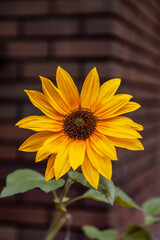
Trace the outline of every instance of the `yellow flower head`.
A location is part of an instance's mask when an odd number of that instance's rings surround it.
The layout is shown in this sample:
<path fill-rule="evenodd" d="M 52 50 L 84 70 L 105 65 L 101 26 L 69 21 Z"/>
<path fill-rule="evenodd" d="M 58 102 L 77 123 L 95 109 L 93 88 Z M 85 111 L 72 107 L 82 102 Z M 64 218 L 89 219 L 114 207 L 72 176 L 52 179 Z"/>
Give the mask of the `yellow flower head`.
<path fill-rule="evenodd" d="M 122 147 L 132 150 L 144 150 L 141 142 L 137 139 L 142 137 L 137 131 L 143 130 L 142 126 L 136 123 L 129 118 L 119 115 L 139 109 L 140 104 L 129 101 L 133 96 L 126 94 L 115 94 L 120 84 L 120 79 L 113 79 L 106 82 L 100 87 L 100 83 L 98 74 L 96 68 L 92 69 L 87 76 L 83 85 L 80 96 L 76 86 L 70 75 L 59 66 L 56 75 L 57 87 L 47 78 L 41 77 L 43 92 L 25 90 L 33 104 L 42 111 L 46 115 L 40 116 L 30 116 L 23 119 L 16 124 L 20 127 L 30 129 L 37 132 L 26 140 L 20 147 L 19 150 L 29 152 L 37 152 L 36 157 L 36 163 L 49 157 L 45 174 L 46 182 L 54 177 L 58 179 L 69 171 L 71 167 L 74 171 L 80 166 L 85 177 L 94 188 L 98 188 L 99 178 L 99 173 L 110 180 L 112 175 L 112 165 L 111 160 L 117 160 L 117 156 L 115 146 Z"/>

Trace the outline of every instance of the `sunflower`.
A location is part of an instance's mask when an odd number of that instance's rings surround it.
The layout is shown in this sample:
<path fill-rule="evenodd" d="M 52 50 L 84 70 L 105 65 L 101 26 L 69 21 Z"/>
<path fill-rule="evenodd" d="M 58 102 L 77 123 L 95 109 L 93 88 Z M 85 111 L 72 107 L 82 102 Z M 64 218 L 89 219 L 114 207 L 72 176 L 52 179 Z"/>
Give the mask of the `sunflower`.
<path fill-rule="evenodd" d="M 58 179 L 68 172 L 71 168 L 75 171 L 80 165 L 84 176 L 94 188 L 98 189 L 99 178 L 100 174 L 110 180 L 112 175 L 112 160 L 117 160 L 117 155 L 115 147 L 121 147 L 133 150 L 143 150 L 144 148 L 138 138 L 142 138 L 138 131 L 144 130 L 142 126 L 136 123 L 129 118 L 121 115 L 130 112 L 134 111 L 140 107 L 140 104 L 130 101 L 133 96 L 126 94 L 115 94 L 120 84 L 120 78 L 113 79 L 106 82 L 101 86 L 97 70 L 94 67 L 88 74 L 83 85 L 80 96 L 77 88 L 70 75 L 62 68 L 58 66 L 56 74 L 57 87 L 48 79 L 40 76 L 42 84 L 43 93 L 37 91 L 25 90 L 32 103 L 45 114 L 42 116 L 29 116 L 19 121 L 16 125 L 21 128 L 30 129 L 38 133 L 31 136 L 20 146 L 19 151 L 36 152 L 36 163 L 48 158 L 45 174 L 46 182 L 53 178 Z"/>

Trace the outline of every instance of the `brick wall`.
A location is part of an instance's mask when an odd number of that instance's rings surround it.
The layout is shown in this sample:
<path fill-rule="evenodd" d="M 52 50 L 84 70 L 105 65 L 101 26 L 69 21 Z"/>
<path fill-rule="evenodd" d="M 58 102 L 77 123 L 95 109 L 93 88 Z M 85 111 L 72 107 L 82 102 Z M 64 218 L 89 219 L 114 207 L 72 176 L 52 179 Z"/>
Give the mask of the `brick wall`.
<path fill-rule="evenodd" d="M 31 168 L 44 173 L 45 163 L 34 164 L 34 154 L 18 152 L 18 146 L 30 135 L 29 131 L 16 128 L 14 124 L 20 119 L 26 116 L 40 113 L 29 101 L 23 89 L 41 90 L 39 75 L 51 78 L 54 82 L 57 65 L 59 65 L 68 71 L 74 78 L 79 88 L 81 87 L 86 75 L 93 66 L 97 67 L 102 83 L 108 79 L 118 77 L 122 78 L 120 92 L 133 94 L 135 100 L 141 104 L 142 108 L 133 113 L 129 114 L 134 120 L 144 125 L 143 140 L 145 151 L 141 152 L 131 152 L 124 149 L 118 149 L 119 162 L 114 163 L 113 179 L 116 184 L 120 186 L 140 204 L 149 197 L 160 195 L 159 186 L 159 165 L 160 133 L 159 128 L 160 112 L 159 108 L 160 92 L 160 82 L 159 78 L 160 72 L 160 2 L 156 0 L 116 0 L 112 1 L 106 0 L 56 0 L 52 1 L 46 0 L 2 0 L 0 4 L 0 78 L 1 82 L 0 93 L 0 190 L 4 187 L 6 175 L 16 169 L 21 168 Z M 0 200 L 0 240 L 22 240 L 43 239 L 43 235 L 53 214 L 52 195 L 44 195 L 39 189 L 23 194 Z M 72 226 L 73 230 L 72 240 L 86 239 L 82 234 L 79 227 L 84 224 L 92 224 L 98 227 L 116 227 L 121 231 L 126 224 L 136 221 L 140 221 L 141 216 L 135 210 L 116 207 L 112 208 L 103 204 L 84 200 L 80 203 L 75 204 L 70 208 L 70 212 L 73 216 Z M 71 195 L 75 196 L 85 189 L 77 184 L 72 190 Z M 153 233 L 160 238 L 158 228 L 152 228 Z M 64 230 L 57 239 L 64 239 Z"/>

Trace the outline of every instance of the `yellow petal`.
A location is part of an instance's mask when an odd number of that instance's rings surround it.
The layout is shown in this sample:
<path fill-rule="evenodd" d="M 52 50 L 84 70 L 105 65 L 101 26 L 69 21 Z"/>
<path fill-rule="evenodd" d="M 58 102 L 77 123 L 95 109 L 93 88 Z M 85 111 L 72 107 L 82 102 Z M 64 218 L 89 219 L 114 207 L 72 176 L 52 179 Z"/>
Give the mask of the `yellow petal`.
<path fill-rule="evenodd" d="M 83 163 L 85 155 L 85 151 L 86 147 L 85 141 L 81 140 L 74 140 L 76 141 L 72 141 L 70 145 L 69 157 L 69 161 L 71 166 L 73 169 L 74 170 L 75 170 Z"/>
<path fill-rule="evenodd" d="M 41 146 L 42 148 L 42 146 L 46 139 L 50 138 L 52 135 L 52 133 L 51 132 L 43 131 L 44 132 L 40 132 L 36 133 L 28 138 L 19 148 L 20 151 L 30 152 L 34 152 L 38 151 Z"/>
<path fill-rule="evenodd" d="M 93 165 L 101 175 L 102 175 L 106 178 L 110 180 L 111 180 L 112 174 L 112 165 L 111 160 L 107 157 L 103 157 L 96 153 L 90 145 L 87 145 L 87 154 L 90 160 Z"/>
<path fill-rule="evenodd" d="M 65 147 L 62 148 L 57 154 L 55 160 L 54 167 L 56 181 L 58 179 L 69 171 L 71 167 L 69 161 L 69 144 L 66 144 Z"/>
<path fill-rule="evenodd" d="M 90 137 L 91 142 L 90 140 L 90 142 L 93 149 L 100 155 L 106 157 L 104 156 L 108 156 L 111 160 L 117 160 L 117 155 L 116 150 L 114 146 L 110 140 L 105 136 L 102 134 L 98 134 L 98 133 L 96 134 L 92 134 Z"/>
<path fill-rule="evenodd" d="M 112 142 L 115 146 L 125 148 L 131 150 L 144 150 L 144 148 L 141 142 L 137 139 L 129 139 L 112 137 L 108 137 Z"/>
<path fill-rule="evenodd" d="M 53 178 L 55 174 L 54 171 L 54 163 L 56 155 L 54 154 L 52 154 L 48 160 L 46 169 L 45 174 L 45 180 L 48 181 Z"/>
<path fill-rule="evenodd" d="M 19 126 L 21 128 L 30 129 L 34 131 L 49 131 L 58 132 L 63 130 L 62 122 L 61 121 L 57 121 L 53 119 L 49 118 L 46 116 L 30 116 L 25 118 L 24 118 L 17 123 L 16 126 Z"/>
<path fill-rule="evenodd" d="M 79 106 L 80 102 L 78 90 L 73 80 L 69 74 L 63 69 L 59 66 L 57 69 L 56 78 L 58 88 L 60 89 L 66 99 L 69 103 L 72 109 L 80 107 Z"/>
<path fill-rule="evenodd" d="M 31 90 L 24 90 L 27 94 L 34 106 L 38 108 L 46 115 L 50 118 L 57 120 L 59 120 L 63 119 L 63 116 L 58 113 L 49 103 L 47 100 L 45 95 L 40 92 Z"/>
<path fill-rule="evenodd" d="M 36 162 L 37 162 L 41 161 L 45 159 L 50 155 L 54 153 L 57 153 L 60 149 L 64 147 L 64 144 L 66 144 L 66 142 L 71 141 L 65 136 L 61 134 L 63 133 L 54 133 L 51 137 L 46 140 L 43 145 L 38 151 L 36 155 Z"/>
<path fill-rule="evenodd" d="M 80 97 L 81 103 L 81 107 L 84 108 L 88 108 L 92 110 L 92 108 L 96 102 L 98 97 L 99 92 L 99 88 L 100 84 L 98 73 L 96 69 L 97 68 L 93 68 L 89 73 L 86 78 L 82 88 Z"/>
<path fill-rule="evenodd" d="M 99 123 L 97 124 L 97 128 L 96 128 L 98 132 L 107 136 L 111 136 L 121 138 L 142 138 L 142 136 L 134 129 L 124 124 L 125 125 L 118 125 L 118 122 L 117 125 L 111 122 L 109 123 Z"/>
<path fill-rule="evenodd" d="M 133 128 L 138 131 L 142 131 L 143 130 L 143 126 L 135 122 L 131 119 L 127 117 L 123 116 L 117 116 L 112 118 L 99 122 L 100 125 L 101 123 L 106 125 L 108 123 L 114 125 L 121 125 L 119 126 L 123 125 L 123 126 L 125 125 L 130 127 Z"/>
<path fill-rule="evenodd" d="M 112 117 L 124 114 L 130 112 L 134 111 L 141 107 L 141 105 L 135 102 L 129 102 L 125 105 L 112 115 Z"/>
<path fill-rule="evenodd" d="M 69 105 L 67 105 L 67 103 L 63 97 L 61 91 L 55 87 L 53 83 L 48 79 L 40 76 L 42 83 L 42 85 L 43 91 L 48 101 L 56 111 L 58 111 L 60 114 L 65 115 L 71 110 Z"/>
<path fill-rule="evenodd" d="M 111 118 L 114 114 L 116 112 L 125 105 L 127 104 L 132 97 L 131 95 L 125 94 L 118 94 L 116 95 L 111 98 L 106 102 L 102 102 L 101 106 L 100 106 L 96 109 L 95 114 L 99 119 L 104 119 L 104 117 L 107 118 Z"/>
<path fill-rule="evenodd" d="M 97 104 L 101 102 L 102 101 L 106 101 L 115 94 L 120 84 L 121 80 L 122 79 L 116 78 L 114 79 L 112 79 L 104 83 L 100 88 L 99 95 L 97 100 Z"/>
<path fill-rule="evenodd" d="M 86 154 L 85 159 L 82 165 L 81 166 L 82 171 L 84 176 L 91 185 L 92 186 L 96 189 L 98 188 L 99 180 L 99 172 L 95 169 L 97 168 L 94 168 L 87 155 Z"/>

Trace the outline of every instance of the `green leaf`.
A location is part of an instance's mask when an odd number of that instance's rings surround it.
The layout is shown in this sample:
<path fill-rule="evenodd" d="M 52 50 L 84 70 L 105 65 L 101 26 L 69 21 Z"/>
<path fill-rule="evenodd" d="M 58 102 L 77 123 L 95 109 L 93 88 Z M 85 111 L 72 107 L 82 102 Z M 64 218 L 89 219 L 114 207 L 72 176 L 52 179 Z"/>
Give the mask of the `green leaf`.
<path fill-rule="evenodd" d="M 109 202 L 109 203 L 113 205 L 115 196 L 115 187 L 113 181 L 109 180 L 102 176 L 100 176 L 100 178 L 98 190 Z"/>
<path fill-rule="evenodd" d="M 84 186 L 89 187 L 87 188 L 92 188 L 92 187 L 88 182 L 82 173 L 81 173 L 74 171 L 70 170 L 68 173 L 69 177 L 76 181 L 80 183 Z"/>
<path fill-rule="evenodd" d="M 143 203 L 144 213 L 147 215 L 155 215 L 160 214 L 160 197 L 156 197 L 158 198 L 154 198 L 150 199 Z"/>
<path fill-rule="evenodd" d="M 0 198 L 7 197 L 20 193 L 23 193 L 27 191 L 31 190 L 35 188 L 39 188 L 45 192 L 47 193 L 53 190 L 55 190 L 63 186 L 65 183 L 64 179 L 54 180 L 56 179 L 46 182 L 44 176 L 38 172 L 28 169 L 20 169 L 22 170 L 17 170 L 7 176 L 6 183 L 6 185 L 2 191 L 0 195 Z"/>
<path fill-rule="evenodd" d="M 113 229 L 109 229 L 105 230 L 102 231 L 98 229 L 95 227 L 88 225 L 86 225 L 82 227 L 82 229 L 84 233 L 87 237 L 91 239 L 104 240 L 113 240 L 117 234 L 117 231 Z"/>
<path fill-rule="evenodd" d="M 159 223 L 160 223 L 160 218 L 152 216 L 153 215 L 145 215 L 144 218 L 145 225 L 153 225 Z"/>
<path fill-rule="evenodd" d="M 140 208 L 130 197 L 117 187 L 115 187 L 115 195 L 114 204 L 116 204 L 120 206 L 131 207 L 138 209 L 140 209 Z M 96 190 L 91 189 L 89 190 L 83 195 L 84 197 L 92 199 L 97 201 L 104 202 L 109 204 L 110 202 L 110 200 L 106 197 L 101 194 L 101 193 Z"/>
<path fill-rule="evenodd" d="M 101 193 L 96 190 L 92 189 L 88 190 L 83 196 L 86 198 L 89 198 L 97 201 L 104 202 L 109 204 L 110 203 L 108 199 L 101 194 Z"/>
<path fill-rule="evenodd" d="M 81 173 L 75 172 L 71 170 L 71 171 L 68 172 L 68 174 L 71 178 L 80 183 L 84 186 L 85 186 L 93 190 L 92 192 L 93 194 L 97 192 L 98 192 L 102 195 L 102 199 L 104 197 L 106 199 L 107 203 L 113 204 L 114 201 L 115 189 L 114 185 L 112 181 L 110 181 L 102 176 L 100 176 L 100 180 L 98 188 L 98 190 L 95 190 L 88 182 L 85 178 L 83 174 Z M 98 201 L 100 201 L 99 199 Z"/>
<path fill-rule="evenodd" d="M 115 197 L 114 204 L 121 206 L 136 208 L 137 209 L 141 209 L 128 195 L 119 188 L 117 187 L 115 187 Z"/>
<path fill-rule="evenodd" d="M 129 226 L 126 231 L 124 235 L 124 236 L 123 240 L 154 240 L 154 239 L 147 230 L 141 227 L 142 226 L 135 225 L 131 225 L 133 226 Z"/>

